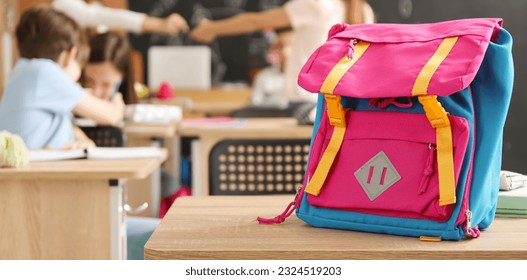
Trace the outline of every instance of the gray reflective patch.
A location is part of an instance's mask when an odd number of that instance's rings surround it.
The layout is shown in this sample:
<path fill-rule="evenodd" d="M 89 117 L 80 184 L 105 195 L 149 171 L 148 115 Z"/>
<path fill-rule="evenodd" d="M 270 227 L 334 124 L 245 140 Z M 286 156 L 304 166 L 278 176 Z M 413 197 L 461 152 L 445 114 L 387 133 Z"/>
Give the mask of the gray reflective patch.
<path fill-rule="evenodd" d="M 375 199 L 390 187 L 402 178 L 401 177 L 385 153 L 381 151 L 367 162 L 353 174 L 356 178 L 372 202 Z"/>

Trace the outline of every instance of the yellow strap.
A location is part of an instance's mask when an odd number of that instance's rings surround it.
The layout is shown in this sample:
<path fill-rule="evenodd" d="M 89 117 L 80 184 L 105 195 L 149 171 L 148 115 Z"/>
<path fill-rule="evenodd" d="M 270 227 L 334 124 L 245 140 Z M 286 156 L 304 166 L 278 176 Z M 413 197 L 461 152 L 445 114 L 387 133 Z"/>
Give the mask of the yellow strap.
<path fill-rule="evenodd" d="M 448 118 L 448 114 L 437 99 L 437 96 L 419 96 L 418 98 L 424 109 L 427 117 L 432 127 L 436 129 L 436 146 L 438 167 L 439 187 L 439 205 L 442 206 L 456 203 L 454 168 L 452 134 L 450 123 Z"/>
<path fill-rule="evenodd" d="M 420 241 L 433 242 L 441 242 L 442 240 L 443 239 L 439 236 L 420 236 Z"/>
<path fill-rule="evenodd" d="M 439 190 L 439 205 L 443 206 L 456 203 L 454 168 L 452 134 L 450 123 L 448 118 L 448 114 L 441 105 L 436 96 L 427 96 L 429 84 L 433 75 L 440 65 L 448 55 L 457 41 L 459 37 L 451 37 L 444 39 L 434 54 L 425 65 L 419 74 L 415 82 L 412 92 L 413 96 L 418 96 L 420 102 L 423 106 L 427 117 L 432 127 L 436 129 L 437 160 L 438 164 Z"/>
<path fill-rule="evenodd" d="M 314 196 L 318 196 L 336 156 L 339 151 L 343 141 L 346 129 L 345 112 L 340 102 L 340 96 L 334 95 L 333 92 L 337 85 L 344 75 L 366 51 L 370 44 L 366 42 L 358 42 L 355 46 L 354 57 L 350 60 L 346 54 L 332 69 L 326 78 L 321 88 L 320 92 L 324 94 L 328 109 L 327 111 L 329 122 L 334 128 L 330 141 L 315 171 L 306 188 L 305 192 Z"/>
<path fill-rule="evenodd" d="M 370 43 L 361 41 L 354 46 L 355 50 L 352 59 L 349 58 L 347 54 L 334 66 L 326 78 L 321 87 L 320 93 L 325 94 L 333 94 L 334 90 L 344 75 L 360 58 L 365 52 L 370 45 Z"/>
<path fill-rule="evenodd" d="M 437 69 L 444 60 L 448 55 L 454 46 L 458 39 L 458 37 L 450 37 L 444 39 L 434 54 L 425 65 L 422 69 L 417 78 L 414 85 L 412 92 L 412 96 L 421 95 L 426 95 L 428 92 L 428 87 L 431 79 Z"/>
<path fill-rule="evenodd" d="M 438 163 L 439 189 L 439 205 L 443 206 L 456 203 L 455 181 L 452 139 L 451 127 L 436 128 L 437 155 Z"/>
<path fill-rule="evenodd" d="M 331 139 L 317 167 L 313 176 L 309 182 L 306 188 L 305 192 L 306 192 L 314 196 L 318 196 L 328 174 L 334 160 L 340 149 L 345 134 L 346 128 L 345 126 L 335 126 Z"/>

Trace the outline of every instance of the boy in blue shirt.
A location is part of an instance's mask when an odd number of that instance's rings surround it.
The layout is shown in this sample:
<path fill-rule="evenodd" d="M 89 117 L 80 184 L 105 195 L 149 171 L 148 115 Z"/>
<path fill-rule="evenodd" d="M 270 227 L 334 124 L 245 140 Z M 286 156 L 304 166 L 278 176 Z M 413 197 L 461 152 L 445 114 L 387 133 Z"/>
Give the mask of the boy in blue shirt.
<path fill-rule="evenodd" d="M 0 106 L 0 130 L 6 130 L 22 137 L 29 149 L 52 148 L 56 149 L 83 148 L 89 146 L 93 146 L 93 142 L 79 129 L 73 126 L 71 116 L 72 112 L 82 117 L 90 118 L 102 125 L 117 125 L 123 118 L 124 105 L 122 100 L 104 101 L 99 99 L 88 93 L 75 83 L 79 78 L 81 71 L 79 66 L 85 63 L 89 52 L 84 33 L 78 25 L 69 17 L 46 6 L 35 6 L 24 12 L 16 29 L 16 38 L 20 57 L 13 70 L 12 75 L 6 86 Z"/>

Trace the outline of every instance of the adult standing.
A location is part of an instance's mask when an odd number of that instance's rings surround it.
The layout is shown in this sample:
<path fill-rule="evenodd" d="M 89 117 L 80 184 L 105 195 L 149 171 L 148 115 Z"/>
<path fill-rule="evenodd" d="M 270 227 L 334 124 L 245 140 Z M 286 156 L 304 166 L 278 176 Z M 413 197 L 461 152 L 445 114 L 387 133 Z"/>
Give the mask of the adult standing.
<path fill-rule="evenodd" d="M 365 0 L 292 0 L 279 7 L 259 12 L 247 12 L 226 19 L 214 21 L 203 20 L 190 34 L 194 40 L 206 43 L 213 41 L 216 37 L 240 34 L 268 29 L 277 29 L 291 26 L 293 30 L 291 42 L 291 53 L 285 64 L 285 80 L 284 91 L 291 103 L 300 102 L 316 103 L 316 95 L 308 93 L 297 85 L 297 77 L 300 70 L 309 57 L 327 38 L 327 33 L 334 24 L 343 22 L 352 23 L 374 23 L 374 12 Z"/>

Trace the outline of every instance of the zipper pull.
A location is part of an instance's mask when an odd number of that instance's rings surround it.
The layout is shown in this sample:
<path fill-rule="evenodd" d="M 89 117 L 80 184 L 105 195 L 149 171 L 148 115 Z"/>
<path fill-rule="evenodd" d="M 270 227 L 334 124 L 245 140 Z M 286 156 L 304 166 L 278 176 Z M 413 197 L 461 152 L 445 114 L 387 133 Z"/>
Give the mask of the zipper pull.
<path fill-rule="evenodd" d="M 356 39 L 351 39 L 348 43 L 349 50 L 348 51 L 348 59 L 351 60 L 352 60 L 355 49 L 355 45 L 360 41 Z"/>
<path fill-rule="evenodd" d="M 466 228 L 465 232 L 467 236 L 469 236 L 473 238 L 477 238 L 480 236 L 480 232 L 477 225 L 473 227 L 472 226 L 472 213 L 471 211 L 467 209 L 465 213 L 466 217 Z"/>
<path fill-rule="evenodd" d="M 418 189 L 418 194 L 420 195 L 425 193 L 429 184 L 429 182 L 434 170 L 433 167 L 434 161 L 434 157 L 436 146 L 433 144 L 429 144 L 429 152 L 424 171 L 424 175 L 421 180 L 420 185 Z"/>
<path fill-rule="evenodd" d="M 303 187 L 301 185 L 297 190 L 295 197 L 293 201 L 289 203 L 285 210 L 279 215 L 273 218 L 267 218 L 257 217 L 257 220 L 259 224 L 279 224 L 284 222 L 286 218 L 288 218 L 295 210 L 298 207 L 297 202 L 299 194 L 302 192 Z"/>

